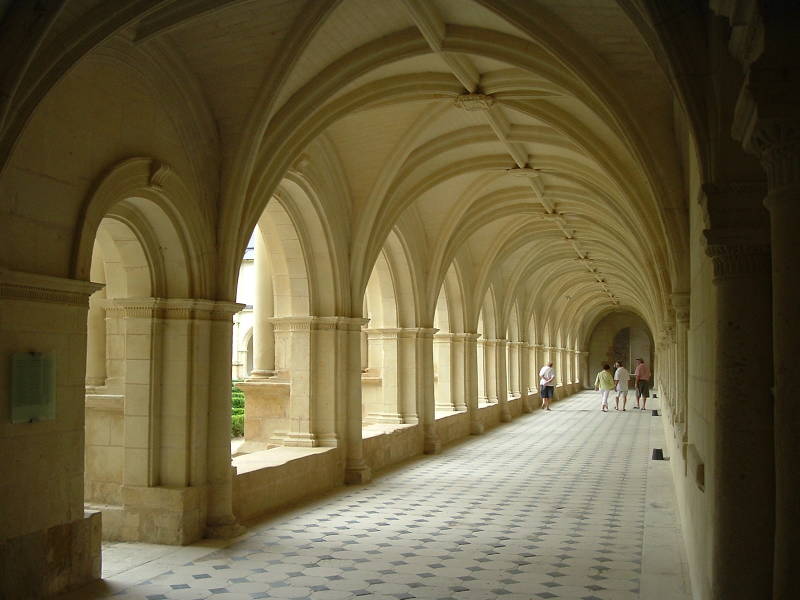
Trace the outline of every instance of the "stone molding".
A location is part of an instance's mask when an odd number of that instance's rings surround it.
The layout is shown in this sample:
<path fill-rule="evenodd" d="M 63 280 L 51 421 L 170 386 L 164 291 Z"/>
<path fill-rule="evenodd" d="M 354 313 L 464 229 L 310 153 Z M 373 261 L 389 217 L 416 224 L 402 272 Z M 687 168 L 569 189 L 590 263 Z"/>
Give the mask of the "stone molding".
<path fill-rule="evenodd" d="M 306 316 L 289 316 L 287 317 L 272 317 L 267 320 L 272 324 L 274 332 L 301 331 L 325 331 L 336 330 L 361 332 L 361 328 L 370 321 L 359 317 L 346 317 L 332 316 L 328 317 Z M 378 331 L 368 329 L 367 332 L 374 331 Z"/>
<path fill-rule="evenodd" d="M 232 321 L 232 316 L 243 308 L 243 304 L 216 301 L 204 299 L 175 299 L 153 298 L 120 298 L 107 301 L 105 305 L 106 311 L 128 318 L 147 318 L 167 320 L 195 320 Z"/>
<path fill-rule="evenodd" d="M 106 286 L 86 281 L 24 272 L 0 268 L 0 299 L 8 299 L 62 304 L 67 306 L 88 307 L 88 300 L 90 295 Z"/>

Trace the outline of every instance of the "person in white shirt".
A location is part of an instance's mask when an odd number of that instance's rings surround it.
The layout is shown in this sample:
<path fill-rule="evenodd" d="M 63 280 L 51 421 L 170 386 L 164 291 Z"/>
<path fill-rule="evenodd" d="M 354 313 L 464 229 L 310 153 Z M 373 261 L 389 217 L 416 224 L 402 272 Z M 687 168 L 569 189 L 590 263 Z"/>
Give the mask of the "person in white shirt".
<path fill-rule="evenodd" d="M 550 403 L 553 396 L 555 385 L 555 372 L 553 368 L 553 363 L 551 361 L 541 368 L 539 373 L 540 379 L 540 394 L 542 401 L 542 408 L 550 412 Z"/>
<path fill-rule="evenodd" d="M 616 364 L 617 368 L 614 374 L 614 379 L 617 393 L 615 401 L 615 410 L 619 410 L 619 400 L 621 396 L 623 400 L 623 406 L 622 410 L 626 411 L 627 396 L 630 374 L 624 367 L 622 361 L 617 361 Z"/>

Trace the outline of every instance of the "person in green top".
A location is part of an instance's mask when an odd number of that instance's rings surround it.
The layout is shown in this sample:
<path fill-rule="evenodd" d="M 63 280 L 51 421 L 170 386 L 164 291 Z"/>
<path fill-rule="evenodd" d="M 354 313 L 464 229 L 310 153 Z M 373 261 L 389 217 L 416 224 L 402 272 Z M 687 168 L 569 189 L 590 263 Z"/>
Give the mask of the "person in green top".
<path fill-rule="evenodd" d="M 615 389 L 615 384 L 611 370 L 610 365 L 604 362 L 602 370 L 597 373 L 595 384 L 595 389 L 601 391 L 601 401 L 602 399 L 601 410 L 604 412 L 608 412 L 608 398 L 610 391 Z"/>

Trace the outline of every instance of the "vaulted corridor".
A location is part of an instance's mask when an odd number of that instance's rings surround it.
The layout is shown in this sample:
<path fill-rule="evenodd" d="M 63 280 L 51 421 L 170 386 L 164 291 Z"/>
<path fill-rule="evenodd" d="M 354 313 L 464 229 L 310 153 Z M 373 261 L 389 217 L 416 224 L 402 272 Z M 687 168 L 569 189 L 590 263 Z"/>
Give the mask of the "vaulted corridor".
<path fill-rule="evenodd" d="M 662 418 L 653 418 L 651 410 L 601 413 L 596 392 L 584 392 L 556 404 L 550 413 L 539 411 L 445 449 L 439 457 L 415 459 L 376 478 L 371 484 L 355 488 L 341 488 L 321 499 L 253 526 L 248 533 L 226 547 L 194 546 L 179 549 L 138 544 L 111 544 L 104 551 L 107 580 L 92 593 L 87 588 L 68 598 L 118 598 L 126 600 L 292 598 L 318 600 L 492 599 L 677 600 L 689 597 L 682 542 L 673 510 L 673 491 L 668 463 L 651 460 L 651 448 L 663 446 Z"/>

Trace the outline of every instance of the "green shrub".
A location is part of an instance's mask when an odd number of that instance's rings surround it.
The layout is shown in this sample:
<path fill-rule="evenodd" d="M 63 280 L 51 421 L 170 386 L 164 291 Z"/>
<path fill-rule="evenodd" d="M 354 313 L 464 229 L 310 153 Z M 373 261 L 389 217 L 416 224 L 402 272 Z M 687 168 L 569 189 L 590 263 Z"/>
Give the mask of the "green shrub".
<path fill-rule="evenodd" d="M 244 393 L 235 385 L 237 381 L 233 381 L 231 394 L 232 398 L 231 434 L 232 437 L 240 437 L 244 435 L 244 422 L 245 400 Z"/>
<path fill-rule="evenodd" d="M 234 384 L 237 382 L 232 382 L 232 404 L 233 408 L 239 408 L 244 409 L 245 402 L 245 398 L 244 393 Z"/>
<path fill-rule="evenodd" d="M 232 437 L 242 437 L 244 434 L 244 414 L 233 414 L 231 419 L 232 424 L 231 433 Z"/>

